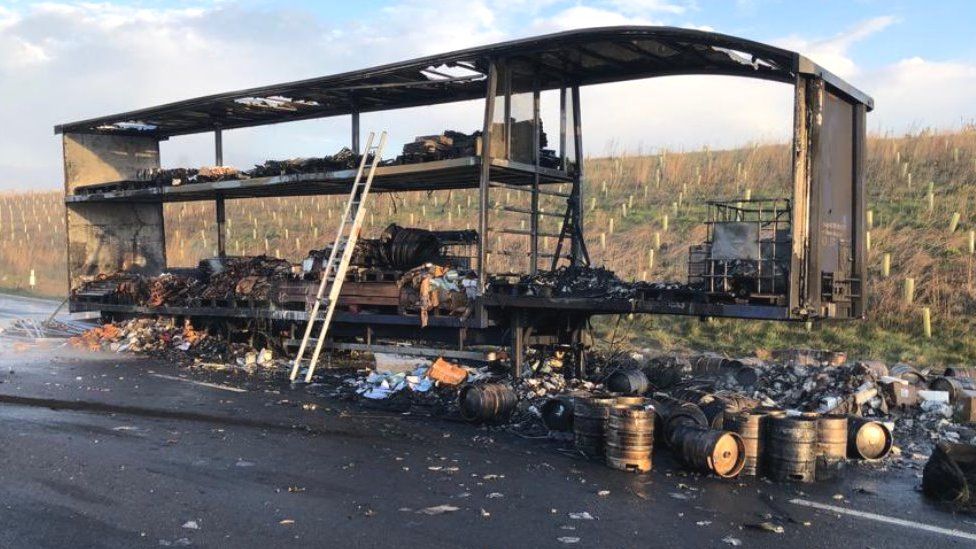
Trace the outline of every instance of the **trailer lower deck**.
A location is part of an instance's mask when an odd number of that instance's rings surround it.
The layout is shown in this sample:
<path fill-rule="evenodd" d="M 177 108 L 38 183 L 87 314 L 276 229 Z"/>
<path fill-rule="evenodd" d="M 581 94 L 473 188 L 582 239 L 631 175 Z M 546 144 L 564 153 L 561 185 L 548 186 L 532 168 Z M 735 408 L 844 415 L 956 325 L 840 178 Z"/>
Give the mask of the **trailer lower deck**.
<path fill-rule="evenodd" d="M 706 317 L 728 317 L 767 320 L 790 320 L 786 306 L 771 304 L 720 302 L 704 293 L 691 300 L 688 294 L 665 296 L 638 295 L 630 299 L 607 297 L 568 297 L 533 295 L 514 295 L 509 287 L 507 292 L 491 292 L 473 301 L 463 315 L 431 314 L 423 327 L 420 315 L 403 311 L 389 312 L 380 307 L 368 310 L 370 300 L 362 296 L 347 297 L 342 310 L 336 311 L 331 324 L 327 347 L 337 349 L 388 350 L 383 341 L 408 342 L 419 346 L 409 350 L 415 354 L 461 355 L 473 347 L 487 346 L 505 348 L 514 375 L 521 375 L 526 348 L 533 346 L 562 346 L 575 356 L 573 372 L 578 376 L 586 375 L 582 358 L 584 337 L 593 316 L 632 314 L 662 314 Z M 205 326 L 218 326 L 229 331 L 231 326 L 259 324 L 277 336 L 279 345 L 286 348 L 297 344 L 297 334 L 312 317 L 308 311 L 285 308 L 270 302 L 221 302 L 198 303 L 188 306 L 153 306 L 71 299 L 71 311 L 98 311 L 108 320 L 145 316 L 163 316 L 190 320 Z M 475 358 L 475 353 L 464 358 Z"/>

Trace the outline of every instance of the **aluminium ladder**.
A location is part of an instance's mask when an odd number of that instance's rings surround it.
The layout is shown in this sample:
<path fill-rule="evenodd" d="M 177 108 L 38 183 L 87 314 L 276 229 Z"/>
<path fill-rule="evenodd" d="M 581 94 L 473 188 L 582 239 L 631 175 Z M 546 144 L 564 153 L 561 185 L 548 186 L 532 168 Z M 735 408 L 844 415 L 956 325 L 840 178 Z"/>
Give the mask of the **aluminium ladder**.
<path fill-rule="evenodd" d="M 326 310 L 305 377 L 305 383 L 311 382 L 328 330 L 364 219 L 366 210 L 365 205 L 372 183 L 376 168 L 380 163 L 387 136 L 385 130 L 380 136 L 378 145 L 374 146 L 374 132 L 369 134 L 366 144 L 348 200 L 338 228 L 336 237 L 327 261 L 322 270 L 322 276 L 318 290 L 290 376 L 291 382 L 296 379 L 322 305 L 325 304 Z M 363 172 L 368 174 L 363 182 Z M 326 298 L 326 286 L 330 289 Z M 339 250 L 342 254 L 337 263 Z"/>

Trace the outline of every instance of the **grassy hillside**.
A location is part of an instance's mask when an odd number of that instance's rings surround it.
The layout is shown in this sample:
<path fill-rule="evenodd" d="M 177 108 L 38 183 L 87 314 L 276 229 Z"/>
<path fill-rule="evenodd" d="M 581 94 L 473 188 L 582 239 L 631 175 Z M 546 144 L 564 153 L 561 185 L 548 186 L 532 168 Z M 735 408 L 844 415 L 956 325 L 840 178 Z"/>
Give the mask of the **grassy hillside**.
<path fill-rule="evenodd" d="M 976 226 L 976 129 L 953 133 L 922 132 L 908 136 L 876 136 L 869 139 L 868 182 L 873 225 L 870 232 L 870 321 L 808 327 L 804 325 L 664 318 L 608 319 L 599 325 L 601 335 L 610 340 L 664 348 L 698 347 L 730 352 L 750 352 L 791 344 L 846 349 L 859 355 L 924 363 L 948 363 L 976 361 L 976 344 L 970 336 L 976 306 L 970 233 Z M 593 260 L 618 272 L 623 278 L 685 280 L 687 247 L 704 239 L 704 200 L 741 197 L 789 197 L 789 153 L 787 145 L 759 145 L 726 151 L 667 152 L 659 155 L 624 155 L 591 159 L 586 163 L 585 228 Z M 61 295 L 65 294 L 63 210 L 59 193 L 0 194 L 0 288 L 28 291 L 31 269 L 35 270 L 35 294 Z M 310 197 L 228 201 L 228 252 L 234 254 L 266 253 L 296 260 L 331 240 L 342 203 L 340 197 Z M 376 234 L 390 222 L 432 228 L 465 227 L 475 224 L 475 194 L 471 191 L 376 196 L 367 234 Z M 167 204 L 168 256 L 171 265 L 194 265 L 198 259 L 215 253 L 214 212 L 210 203 Z M 492 266 L 496 271 L 515 266 L 528 248 L 524 236 L 492 237 Z M 494 206 L 526 204 L 524 193 L 497 191 Z M 492 223 L 515 225 L 528 221 L 518 213 L 494 211 Z M 931 309 L 934 337 L 927 340 L 921 334 L 921 307 Z M 915 279 L 914 303 L 907 305 L 902 296 L 905 277 Z M 557 232 L 558 217 L 544 216 L 542 232 Z M 562 212 L 560 203 L 550 198 L 542 206 L 551 212 Z M 890 255 L 890 275 L 882 276 L 884 254 Z M 544 239 L 543 250 L 551 250 L 555 239 Z"/>

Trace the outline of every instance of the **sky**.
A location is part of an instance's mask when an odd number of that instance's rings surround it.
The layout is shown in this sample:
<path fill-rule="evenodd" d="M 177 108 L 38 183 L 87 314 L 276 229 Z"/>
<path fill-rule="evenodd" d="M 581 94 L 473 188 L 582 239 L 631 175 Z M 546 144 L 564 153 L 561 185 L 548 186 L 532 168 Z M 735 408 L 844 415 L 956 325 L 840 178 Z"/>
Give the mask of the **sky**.
<path fill-rule="evenodd" d="M 324 75 L 468 47 L 573 28 L 613 25 L 668 25 L 722 32 L 799 51 L 874 97 L 877 109 L 868 116 L 869 131 L 900 134 L 927 128 L 957 129 L 976 120 L 976 41 L 971 39 L 971 23 L 976 20 L 976 2 L 885 0 L 810 1 L 776 0 L 469 0 L 462 2 L 415 0 L 337 2 L 242 0 L 139 2 L 32 2 L 0 0 L 0 191 L 58 189 L 62 184 L 61 144 L 53 125 L 217 92 Z M 755 142 L 785 142 L 790 136 L 792 91 L 788 85 L 735 78 L 684 76 L 584 88 L 582 105 L 586 155 L 669 149 L 727 148 Z M 337 118 L 226 132 L 225 163 L 244 168 L 267 159 L 329 155 L 348 143 L 349 118 Z M 480 127 L 481 104 L 472 102 L 362 116 L 362 130 L 390 130 L 393 153 L 414 136 L 450 129 L 472 131 Z M 164 167 L 212 164 L 212 137 L 192 136 L 171 139 L 161 146 Z M 551 114 L 556 98 L 543 97 L 543 111 L 550 128 L 559 124 Z"/>

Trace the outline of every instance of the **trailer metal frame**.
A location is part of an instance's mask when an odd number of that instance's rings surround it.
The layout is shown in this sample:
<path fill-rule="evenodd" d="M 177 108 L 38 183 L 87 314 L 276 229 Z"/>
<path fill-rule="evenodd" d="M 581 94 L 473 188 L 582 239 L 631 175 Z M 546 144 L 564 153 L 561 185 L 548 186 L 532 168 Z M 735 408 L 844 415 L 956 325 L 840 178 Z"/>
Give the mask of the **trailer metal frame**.
<path fill-rule="evenodd" d="M 170 186 L 147 185 L 138 178 L 141 171 L 159 167 L 159 141 L 180 135 L 213 132 L 216 164 L 222 164 L 224 130 L 343 115 L 350 117 L 350 148 L 360 151 L 360 113 L 481 99 L 485 101 L 480 151 L 472 157 L 378 168 L 373 193 L 478 188 L 478 297 L 469 318 L 434 318 L 423 334 L 412 316 L 336 313 L 337 334 L 351 334 L 370 339 L 379 331 L 387 336 L 448 341 L 460 349 L 472 343 L 510 341 L 516 373 L 520 371 L 523 346 L 543 342 L 579 345 L 589 317 L 600 314 L 647 313 L 785 320 L 862 317 L 867 294 L 864 201 L 865 120 L 873 99 L 798 53 L 723 34 L 676 28 L 631 26 L 576 30 L 473 48 L 330 76 L 230 92 L 59 125 L 54 130 L 63 136 L 69 285 L 72 289 L 84 277 L 137 265 L 147 275 L 166 270 L 163 203 L 207 199 L 216 203 L 218 255 L 224 256 L 224 201 L 233 198 L 346 194 L 354 174 L 349 170 Z M 492 234 L 518 234 L 529 238 L 526 273 L 589 262 L 584 233 L 581 86 L 646 78 L 693 74 L 736 76 L 786 83 L 794 87 L 790 264 L 788 290 L 782 305 L 728 302 L 692 295 L 646 295 L 627 301 L 511 295 L 491 288 L 491 253 Z M 155 308 L 71 299 L 71 311 L 99 310 L 114 314 L 160 314 L 191 317 L 256 318 L 286 322 L 307 321 L 307 313 L 266 308 L 172 307 Z M 540 92 L 557 89 L 560 97 L 559 169 L 540 166 Z M 505 210 L 530 216 L 527 230 L 492 224 L 491 192 L 500 188 L 531 193 L 529 208 Z M 558 235 L 540 230 L 541 209 L 539 197 L 558 197 L 567 201 Z M 531 93 L 530 144 L 514 133 L 513 96 Z M 557 237 L 554 254 L 541 253 L 539 238 Z M 850 291 L 838 296 L 835 281 L 844 281 Z M 569 193 L 550 189 L 553 184 L 569 186 Z"/>

